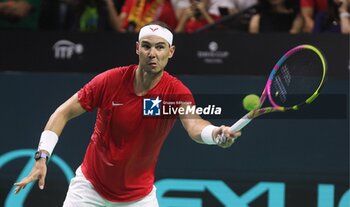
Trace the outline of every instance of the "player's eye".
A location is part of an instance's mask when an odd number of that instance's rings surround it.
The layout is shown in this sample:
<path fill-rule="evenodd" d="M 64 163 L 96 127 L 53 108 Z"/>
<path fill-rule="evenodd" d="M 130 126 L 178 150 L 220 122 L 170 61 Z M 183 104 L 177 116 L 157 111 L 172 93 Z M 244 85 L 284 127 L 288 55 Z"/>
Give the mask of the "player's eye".
<path fill-rule="evenodd" d="M 164 49 L 165 48 L 164 45 L 158 45 L 157 44 L 156 49 Z"/>
<path fill-rule="evenodd" d="M 150 45 L 146 44 L 144 44 L 143 43 L 142 48 L 146 49 L 150 49 Z"/>

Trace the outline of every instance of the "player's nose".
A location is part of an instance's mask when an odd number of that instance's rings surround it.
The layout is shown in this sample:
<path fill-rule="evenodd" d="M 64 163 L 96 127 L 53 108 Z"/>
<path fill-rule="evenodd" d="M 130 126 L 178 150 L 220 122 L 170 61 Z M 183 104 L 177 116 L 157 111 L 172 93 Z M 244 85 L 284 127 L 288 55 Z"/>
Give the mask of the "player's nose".
<path fill-rule="evenodd" d="M 154 58 L 156 55 L 156 49 L 153 47 L 151 47 L 149 51 L 148 57 L 150 58 Z"/>

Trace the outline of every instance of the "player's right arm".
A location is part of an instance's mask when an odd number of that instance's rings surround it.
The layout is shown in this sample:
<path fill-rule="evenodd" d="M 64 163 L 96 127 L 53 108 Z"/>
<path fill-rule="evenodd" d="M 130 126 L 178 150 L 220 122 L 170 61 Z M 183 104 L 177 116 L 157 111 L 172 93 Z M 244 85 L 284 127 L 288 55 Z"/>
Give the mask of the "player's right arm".
<path fill-rule="evenodd" d="M 197 114 L 182 114 L 179 116 L 183 126 L 192 140 L 196 141 L 197 143 L 206 144 L 214 144 L 224 148 L 230 147 L 233 143 L 235 139 L 241 135 L 241 131 L 231 131 L 229 127 L 223 125 L 219 127 L 214 126 L 208 121 L 203 119 Z M 222 135 L 228 139 L 222 142 L 218 142 L 217 137 L 222 136 Z M 181 105 L 182 108 L 190 107 L 190 105 L 185 105 Z"/>
<path fill-rule="evenodd" d="M 85 111 L 80 104 L 78 100 L 78 94 L 75 94 L 56 109 L 54 113 L 50 116 L 49 120 L 46 125 L 44 131 L 49 131 L 56 134 L 58 136 L 61 134 L 63 129 L 68 121 L 84 113 Z M 35 163 L 29 175 L 24 178 L 19 182 L 14 184 L 16 187 L 15 193 L 17 193 L 21 190 L 28 184 L 39 179 L 38 184 L 40 189 L 43 189 L 45 184 L 45 180 L 47 169 L 46 163 L 46 159 L 38 159 Z M 47 154 L 49 154 L 49 151 L 42 150 Z"/>
<path fill-rule="evenodd" d="M 45 127 L 45 130 L 49 130 L 55 132 L 59 137 L 65 125 L 68 121 L 82 114 L 87 111 L 80 105 L 80 104 L 78 100 L 78 94 L 76 93 L 64 103 L 56 109 L 56 110 L 50 117 L 50 118 Z"/>

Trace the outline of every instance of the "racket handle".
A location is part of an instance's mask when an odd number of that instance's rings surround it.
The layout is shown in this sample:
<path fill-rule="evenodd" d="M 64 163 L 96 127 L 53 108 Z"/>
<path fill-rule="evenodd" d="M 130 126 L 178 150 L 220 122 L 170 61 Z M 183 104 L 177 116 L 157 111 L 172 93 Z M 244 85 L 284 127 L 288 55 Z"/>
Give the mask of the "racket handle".
<path fill-rule="evenodd" d="M 239 131 L 249 123 L 252 119 L 250 119 L 245 116 L 245 117 L 242 118 L 235 123 L 230 127 L 230 131 Z"/>

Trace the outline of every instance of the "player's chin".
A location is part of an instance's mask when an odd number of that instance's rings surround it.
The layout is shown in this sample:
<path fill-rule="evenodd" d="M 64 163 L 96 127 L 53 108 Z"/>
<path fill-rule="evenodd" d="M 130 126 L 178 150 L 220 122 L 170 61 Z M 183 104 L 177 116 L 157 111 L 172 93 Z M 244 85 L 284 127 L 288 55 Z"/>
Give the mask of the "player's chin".
<path fill-rule="evenodd" d="M 160 73 L 161 71 L 162 73 L 162 68 L 161 67 L 152 65 L 153 66 L 151 66 L 147 68 L 147 72 L 148 72 L 155 75 Z"/>

